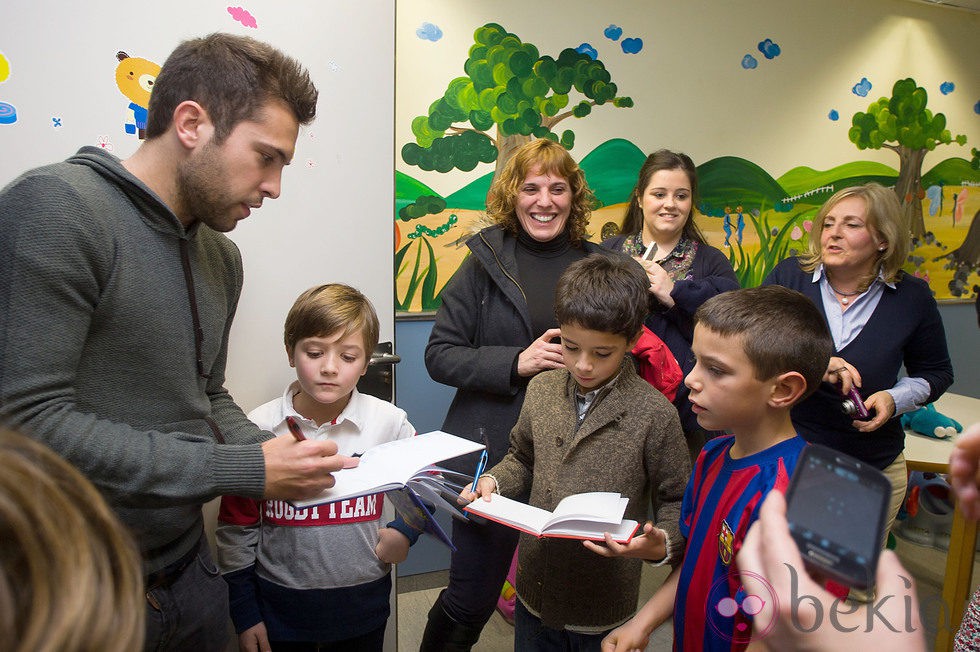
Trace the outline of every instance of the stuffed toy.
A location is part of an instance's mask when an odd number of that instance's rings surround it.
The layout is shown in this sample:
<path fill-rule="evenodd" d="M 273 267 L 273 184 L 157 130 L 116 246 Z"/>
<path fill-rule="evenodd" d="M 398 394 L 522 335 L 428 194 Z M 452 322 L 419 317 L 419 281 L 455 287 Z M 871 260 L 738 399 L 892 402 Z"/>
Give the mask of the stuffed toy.
<path fill-rule="evenodd" d="M 920 434 L 940 439 L 947 439 L 962 431 L 962 426 L 955 420 L 940 413 L 935 409 L 934 404 L 930 403 L 914 411 L 903 414 L 900 418 L 903 428 L 908 429 Z"/>

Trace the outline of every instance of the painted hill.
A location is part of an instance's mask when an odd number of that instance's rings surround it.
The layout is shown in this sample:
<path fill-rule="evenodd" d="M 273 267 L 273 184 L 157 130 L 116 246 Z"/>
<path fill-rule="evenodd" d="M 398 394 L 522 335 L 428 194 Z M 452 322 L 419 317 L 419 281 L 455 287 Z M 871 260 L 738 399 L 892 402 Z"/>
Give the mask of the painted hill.
<path fill-rule="evenodd" d="M 405 206 L 416 201 L 418 197 L 425 195 L 439 196 L 439 194 L 424 184 L 418 181 L 412 177 L 396 170 L 395 175 L 395 216 L 397 220 L 398 211 Z"/>
<path fill-rule="evenodd" d="M 632 143 L 624 139 L 613 139 L 598 146 L 581 160 L 580 165 L 594 194 L 603 206 L 626 202 L 636 180 L 636 174 L 646 157 L 644 153 Z M 493 173 L 488 173 L 445 198 L 449 207 L 477 210 L 483 210 Z"/>
<path fill-rule="evenodd" d="M 699 184 L 700 203 L 698 208 L 704 214 L 717 217 L 723 216 L 725 206 L 734 208 L 733 203 L 741 204 L 745 211 L 768 209 L 775 207 L 786 195 L 780 184 L 758 165 L 737 157 L 727 156 L 713 159 L 697 167 Z"/>
<path fill-rule="evenodd" d="M 829 185 L 852 185 L 837 183 L 842 180 L 863 177 L 886 178 L 897 179 L 898 171 L 887 165 L 875 162 L 861 161 L 844 164 L 822 172 L 803 166 L 793 168 L 776 180 L 789 195 L 795 195 L 804 193 L 818 187 Z"/>
<path fill-rule="evenodd" d="M 624 139 L 612 139 L 600 145 L 581 160 L 580 164 L 589 185 L 602 207 L 627 202 L 635 184 L 638 172 L 646 159 L 646 154 L 635 145 Z"/>
<path fill-rule="evenodd" d="M 896 181 L 898 172 L 888 165 L 869 161 L 850 162 L 824 171 L 802 166 L 791 169 L 776 180 L 759 166 L 739 157 L 727 156 L 709 160 L 698 167 L 700 203 L 699 210 L 707 215 L 718 217 L 724 215 L 724 207 L 741 204 L 744 210 L 764 209 L 788 210 L 795 204 L 817 206 L 827 199 L 835 190 L 872 181 L 891 187 Z M 594 193 L 603 207 L 626 202 L 636 181 L 636 174 L 647 156 L 636 145 L 624 139 L 613 139 L 603 143 L 581 159 L 580 164 Z M 960 185 L 964 181 L 980 182 L 980 172 L 971 168 L 968 160 L 953 157 L 940 162 L 922 177 L 923 186 L 940 185 Z M 446 197 L 447 207 L 483 211 L 493 173 L 489 172 Z M 422 195 L 440 196 L 437 192 L 406 174 L 396 171 L 396 192 L 395 213 Z"/>
<path fill-rule="evenodd" d="M 942 161 L 922 176 L 922 184 L 924 188 L 934 185 L 962 185 L 963 181 L 980 182 L 980 171 L 973 169 L 969 161 L 962 158 L 954 157 Z"/>
<path fill-rule="evenodd" d="M 493 176 L 493 172 L 490 172 L 470 183 L 459 190 L 445 197 L 448 207 L 474 210 L 484 210 L 486 203 L 486 196 L 490 186 Z"/>

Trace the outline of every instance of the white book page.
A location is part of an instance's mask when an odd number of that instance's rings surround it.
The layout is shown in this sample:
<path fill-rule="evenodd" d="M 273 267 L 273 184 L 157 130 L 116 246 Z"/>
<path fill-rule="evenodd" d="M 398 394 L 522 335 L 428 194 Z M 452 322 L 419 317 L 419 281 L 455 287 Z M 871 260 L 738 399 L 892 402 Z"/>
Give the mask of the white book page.
<path fill-rule="evenodd" d="M 467 509 L 480 515 L 509 524 L 519 525 L 539 535 L 552 514 L 545 510 L 510 499 L 498 494 L 492 494 L 489 503 L 482 498 L 478 498 L 469 505 Z"/>
<path fill-rule="evenodd" d="M 599 523 L 619 524 L 622 520 L 629 500 L 617 493 L 609 492 L 587 492 L 566 497 L 559 502 L 545 527 L 564 521 L 573 520 L 584 520 Z"/>
<path fill-rule="evenodd" d="M 373 493 L 403 486 L 416 474 L 431 465 L 446 459 L 483 449 L 484 445 L 440 431 L 436 431 L 405 439 L 392 441 L 369 449 L 361 456 L 358 467 L 342 470 L 334 473 L 336 484 L 312 499 L 292 502 L 297 507 L 304 507 Z"/>
<path fill-rule="evenodd" d="M 548 535 L 560 537 L 565 536 L 576 538 L 599 540 L 604 540 L 604 533 L 608 531 L 616 542 L 628 541 L 637 529 L 639 523 L 630 519 L 625 519 L 621 522 L 613 524 L 581 521 L 562 522 L 559 526 L 551 527 L 547 530 Z"/>

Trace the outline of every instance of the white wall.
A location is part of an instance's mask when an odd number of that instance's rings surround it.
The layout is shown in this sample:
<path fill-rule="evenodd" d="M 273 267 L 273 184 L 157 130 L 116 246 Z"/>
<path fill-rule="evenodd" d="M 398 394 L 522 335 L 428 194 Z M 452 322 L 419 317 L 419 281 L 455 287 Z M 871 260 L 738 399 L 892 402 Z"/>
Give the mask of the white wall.
<path fill-rule="evenodd" d="M 0 125 L 0 187 L 28 168 L 66 158 L 79 147 L 107 140 L 114 154 L 124 158 L 135 151 L 139 140 L 122 129 L 131 113 L 114 80 L 117 50 L 161 64 L 180 40 L 219 31 L 252 36 L 275 45 L 306 65 L 321 92 L 315 124 L 301 130 L 294 163 L 284 172 L 282 197 L 265 205 L 230 234 L 243 252 L 246 281 L 231 340 L 227 386 L 246 410 L 279 394 L 293 375 L 287 365 L 281 341 L 285 314 L 299 292 L 320 282 L 339 281 L 358 286 L 374 301 L 382 322 L 382 340 L 393 339 L 392 252 L 394 28 L 394 0 L 363 0 L 356 2 L 297 0 L 287 3 L 253 0 L 243 6 L 256 18 L 257 28 L 248 28 L 231 18 L 227 2 L 174 0 L 139 11 L 135 5 L 114 0 L 71 2 L 52 0 L 6 0 L 0 27 L 0 51 L 10 64 L 10 74 L 0 85 L 0 101 L 16 106 L 18 121 Z"/>
<path fill-rule="evenodd" d="M 226 385 L 246 411 L 278 395 L 295 375 L 287 365 L 282 342 L 282 326 L 287 310 L 301 290 L 322 282 L 342 281 L 360 288 L 374 302 L 381 321 L 381 341 L 394 339 L 392 265 L 394 54 L 394 0 L 294 0 L 288 3 L 252 0 L 245 6 L 257 21 L 257 28 L 245 27 L 230 16 L 227 2 L 172 0 L 138 11 L 135 4 L 112 0 L 74 2 L 51 0 L 5 0 L 0 25 L 0 51 L 10 65 L 10 75 L 0 83 L 0 101 L 16 106 L 18 121 L 0 125 L 0 188 L 28 168 L 64 159 L 83 145 L 111 144 L 113 154 L 125 158 L 138 147 L 137 137 L 125 133 L 123 125 L 133 117 L 114 80 L 117 50 L 161 64 L 180 40 L 219 31 L 248 35 L 273 44 L 304 63 L 321 92 L 316 122 L 300 131 L 294 162 L 284 173 L 281 198 L 268 202 L 230 234 L 242 250 L 246 280 L 231 339 Z M 395 650 L 395 617 L 390 620 L 385 649 Z M 206 511 L 213 520 L 215 502 Z"/>

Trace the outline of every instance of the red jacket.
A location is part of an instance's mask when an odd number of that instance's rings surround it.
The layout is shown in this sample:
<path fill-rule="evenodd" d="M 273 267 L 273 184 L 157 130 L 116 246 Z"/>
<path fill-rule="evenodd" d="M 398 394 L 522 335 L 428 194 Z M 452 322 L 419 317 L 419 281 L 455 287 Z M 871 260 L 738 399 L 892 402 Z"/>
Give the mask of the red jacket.
<path fill-rule="evenodd" d="M 683 374 L 678 363 L 663 341 L 649 330 L 646 326 L 643 326 L 641 335 L 632 352 L 637 364 L 639 375 L 665 395 L 672 403 L 675 399 L 676 391 L 683 379 Z"/>

